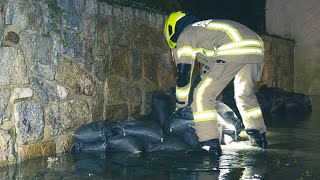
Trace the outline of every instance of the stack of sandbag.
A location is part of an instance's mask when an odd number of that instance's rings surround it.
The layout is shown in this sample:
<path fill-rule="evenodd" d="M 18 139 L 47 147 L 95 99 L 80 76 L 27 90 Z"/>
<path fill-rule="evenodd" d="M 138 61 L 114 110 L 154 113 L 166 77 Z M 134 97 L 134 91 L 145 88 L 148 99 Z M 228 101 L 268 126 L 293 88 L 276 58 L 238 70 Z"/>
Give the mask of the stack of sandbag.
<path fill-rule="evenodd" d="M 294 116 L 306 116 L 310 115 L 312 111 L 312 107 L 310 98 L 306 95 L 299 93 L 289 92 L 282 90 L 278 88 L 268 87 L 265 85 L 261 86 L 256 94 L 258 100 L 265 120 L 273 118 L 271 117 Z M 222 91 L 223 99 L 222 101 L 232 109 L 238 116 L 240 115 L 236 106 L 234 98 L 234 88 L 232 84 Z"/>
<path fill-rule="evenodd" d="M 152 114 L 133 121 L 120 122 L 98 121 L 85 125 L 76 130 L 74 135 L 76 140 L 71 149 L 72 152 L 102 151 L 111 152 L 144 152 L 167 151 L 179 151 L 200 150 L 200 145 L 194 126 L 192 112 L 190 106 L 180 109 L 174 113 L 175 105 L 175 100 L 171 96 L 161 92 L 155 92 L 152 98 Z M 241 122 L 234 114 L 231 109 L 221 102 L 217 102 L 217 111 L 220 112 L 219 121 L 223 122 L 221 125 L 223 134 L 230 135 L 231 139 L 237 139 L 241 126 Z"/>
<path fill-rule="evenodd" d="M 156 122 L 148 118 L 144 118 L 134 121 L 123 122 L 115 123 L 117 122 L 98 121 L 85 125 L 76 130 L 74 135 L 76 140 L 71 149 L 72 152 L 101 151 L 116 152 L 140 152 L 145 150 L 146 144 L 151 143 L 157 143 L 163 141 L 163 134 L 160 125 Z"/>

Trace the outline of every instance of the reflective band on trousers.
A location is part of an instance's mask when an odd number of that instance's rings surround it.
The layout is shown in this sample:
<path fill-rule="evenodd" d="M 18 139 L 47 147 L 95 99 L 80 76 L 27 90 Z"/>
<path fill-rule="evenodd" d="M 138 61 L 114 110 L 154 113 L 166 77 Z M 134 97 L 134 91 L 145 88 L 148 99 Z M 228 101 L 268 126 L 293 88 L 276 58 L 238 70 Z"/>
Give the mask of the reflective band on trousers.
<path fill-rule="evenodd" d="M 219 47 L 218 46 L 218 50 L 222 50 L 238 48 L 245 47 L 258 47 L 263 48 L 264 46 L 263 47 L 263 42 L 255 40 L 244 40 L 242 41 L 229 43 L 222 45 Z"/>
<path fill-rule="evenodd" d="M 176 90 L 176 94 L 177 98 L 184 98 L 188 97 L 190 90 L 190 85 L 188 85 L 188 86 L 184 88 L 179 88 L 177 85 Z"/>
<path fill-rule="evenodd" d="M 224 45 L 220 47 L 215 51 L 202 48 L 193 48 L 189 46 L 184 46 L 178 49 L 177 54 L 178 52 L 178 59 L 179 59 L 183 56 L 192 57 L 192 59 L 195 59 L 197 53 L 200 53 L 206 57 L 215 57 L 229 55 L 240 55 L 253 54 L 262 55 L 264 54 L 264 50 L 263 46 L 258 46 L 258 44 L 258 43 L 262 45 L 262 43 L 257 41 L 255 43 L 253 41 L 250 43 L 254 43 L 257 47 L 252 47 L 248 46 L 251 44 L 242 43 L 238 44 L 237 43 L 229 44 Z"/>
<path fill-rule="evenodd" d="M 196 109 L 197 107 L 196 111 L 199 112 L 203 111 L 203 107 L 202 103 L 203 95 L 205 91 L 206 88 L 211 84 L 213 80 L 209 78 L 206 77 L 203 82 L 199 87 L 196 93 L 197 93 L 196 96 Z"/>
<path fill-rule="evenodd" d="M 260 108 L 261 107 L 257 107 L 246 111 L 244 111 L 247 117 L 254 118 L 256 118 L 262 116 L 262 112 Z"/>
<path fill-rule="evenodd" d="M 206 121 L 217 120 L 217 114 L 215 110 L 211 110 L 207 111 L 197 112 L 193 113 L 194 118 L 194 122 L 201 122 Z"/>
<path fill-rule="evenodd" d="M 230 25 L 225 23 L 213 22 L 211 21 L 213 20 L 204 20 L 206 21 L 201 21 L 193 24 L 192 26 L 200 26 L 208 29 L 222 31 L 226 33 L 230 38 L 231 40 L 235 42 L 243 40 L 237 29 L 234 28 Z"/>

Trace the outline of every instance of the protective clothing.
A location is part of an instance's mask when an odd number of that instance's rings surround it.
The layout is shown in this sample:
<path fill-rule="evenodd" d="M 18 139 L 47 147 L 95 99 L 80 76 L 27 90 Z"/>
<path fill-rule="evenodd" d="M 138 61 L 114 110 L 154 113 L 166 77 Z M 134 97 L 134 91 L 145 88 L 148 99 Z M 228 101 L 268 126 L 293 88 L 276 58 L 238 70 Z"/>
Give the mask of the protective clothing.
<path fill-rule="evenodd" d="M 215 100 L 220 93 L 232 79 L 234 79 L 235 95 L 236 104 L 242 117 L 245 128 L 258 130 L 261 134 L 266 132 L 266 129 L 259 104 L 253 91 L 253 87 L 257 81 L 259 81 L 262 73 L 263 65 L 264 46 L 260 37 L 254 32 L 247 27 L 239 23 L 228 20 L 211 20 L 199 21 L 191 24 L 185 27 L 179 36 L 176 46 L 172 51 L 176 65 L 183 64 L 190 64 L 193 69 L 196 58 L 201 63 L 205 65 L 201 75 L 201 80 L 199 84 L 195 89 L 193 95 L 193 101 L 191 105 L 193 113 L 195 126 L 200 143 L 212 139 L 219 139 L 220 134 L 218 130 L 217 113 L 215 109 Z M 182 87 L 176 85 L 176 96 L 179 100 L 178 109 L 188 105 L 189 94 L 191 85 L 190 83 Z"/>

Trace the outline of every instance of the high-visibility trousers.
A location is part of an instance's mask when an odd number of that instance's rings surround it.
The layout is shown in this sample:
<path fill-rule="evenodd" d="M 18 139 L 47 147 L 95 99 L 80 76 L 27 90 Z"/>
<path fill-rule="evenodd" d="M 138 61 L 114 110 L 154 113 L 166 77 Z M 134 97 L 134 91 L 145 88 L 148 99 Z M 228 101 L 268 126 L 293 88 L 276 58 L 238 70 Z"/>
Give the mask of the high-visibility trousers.
<path fill-rule="evenodd" d="M 195 89 L 193 96 L 194 100 L 191 105 L 193 113 L 196 131 L 200 142 L 212 139 L 219 139 L 220 134 L 218 128 L 217 113 L 215 109 L 215 102 L 217 97 L 230 81 L 234 78 L 234 90 L 236 105 L 242 117 L 245 129 L 257 129 L 262 133 L 266 132 L 266 128 L 260 107 L 253 89 L 257 81 L 259 81 L 262 73 L 263 64 L 261 63 L 248 64 L 232 63 L 216 63 L 205 73 L 201 74 L 201 81 Z"/>

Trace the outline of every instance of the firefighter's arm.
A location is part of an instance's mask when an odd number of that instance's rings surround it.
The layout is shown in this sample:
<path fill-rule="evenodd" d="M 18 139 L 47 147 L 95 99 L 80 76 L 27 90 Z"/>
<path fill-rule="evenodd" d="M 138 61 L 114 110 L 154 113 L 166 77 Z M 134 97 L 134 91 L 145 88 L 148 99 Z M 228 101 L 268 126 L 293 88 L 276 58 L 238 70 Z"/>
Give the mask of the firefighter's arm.
<path fill-rule="evenodd" d="M 191 80 L 194 64 L 196 53 L 193 49 L 189 44 L 193 44 L 188 40 L 190 39 L 184 39 L 182 42 L 183 37 L 178 40 L 177 47 L 173 50 L 173 54 L 176 64 L 177 70 L 176 97 L 176 109 L 179 109 L 184 107 L 188 105 L 188 102 L 191 85 Z M 188 46 L 184 45 L 188 43 Z"/>
<path fill-rule="evenodd" d="M 183 63 L 179 63 L 178 65 L 177 63 L 177 74 L 176 93 L 176 108 L 179 109 L 184 107 L 188 105 L 189 94 L 191 85 L 192 68 L 193 70 L 192 64 Z"/>

